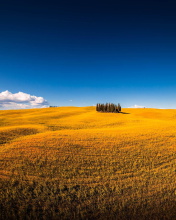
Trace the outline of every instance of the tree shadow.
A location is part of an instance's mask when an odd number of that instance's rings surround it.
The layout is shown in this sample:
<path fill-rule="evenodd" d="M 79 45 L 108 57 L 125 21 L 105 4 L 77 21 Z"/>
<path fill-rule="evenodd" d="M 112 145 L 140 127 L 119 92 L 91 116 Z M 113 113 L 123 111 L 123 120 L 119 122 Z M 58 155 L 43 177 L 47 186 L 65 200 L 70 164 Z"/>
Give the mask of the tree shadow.
<path fill-rule="evenodd" d="M 123 112 L 119 112 L 122 114 L 129 114 L 131 113 Z"/>

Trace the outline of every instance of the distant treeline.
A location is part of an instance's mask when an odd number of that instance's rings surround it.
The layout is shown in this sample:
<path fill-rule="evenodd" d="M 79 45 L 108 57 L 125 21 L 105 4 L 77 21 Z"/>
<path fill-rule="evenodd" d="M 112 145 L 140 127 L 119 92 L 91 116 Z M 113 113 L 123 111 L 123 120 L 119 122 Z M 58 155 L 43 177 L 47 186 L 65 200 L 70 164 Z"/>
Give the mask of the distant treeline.
<path fill-rule="evenodd" d="M 100 104 L 102 103 L 97 103 L 96 107 L 96 111 L 103 112 L 116 112 L 117 113 L 121 112 L 121 106 L 118 102 L 118 105 L 112 103 Z"/>

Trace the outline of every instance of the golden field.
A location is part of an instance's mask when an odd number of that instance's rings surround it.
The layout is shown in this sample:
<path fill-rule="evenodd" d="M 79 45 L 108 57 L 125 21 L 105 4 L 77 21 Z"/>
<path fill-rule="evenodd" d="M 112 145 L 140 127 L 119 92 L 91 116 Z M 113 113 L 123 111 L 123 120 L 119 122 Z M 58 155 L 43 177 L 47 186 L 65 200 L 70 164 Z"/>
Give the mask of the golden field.
<path fill-rule="evenodd" d="M 176 110 L 152 109 L 122 109 L 123 113 L 104 113 L 96 112 L 94 107 L 60 107 L 53 108 L 22 110 L 12 110 L 0 111 L 0 176 L 1 180 L 0 205 L 2 219 L 150 219 L 154 220 L 161 219 L 175 219 L 176 213 L 176 124 Z"/>

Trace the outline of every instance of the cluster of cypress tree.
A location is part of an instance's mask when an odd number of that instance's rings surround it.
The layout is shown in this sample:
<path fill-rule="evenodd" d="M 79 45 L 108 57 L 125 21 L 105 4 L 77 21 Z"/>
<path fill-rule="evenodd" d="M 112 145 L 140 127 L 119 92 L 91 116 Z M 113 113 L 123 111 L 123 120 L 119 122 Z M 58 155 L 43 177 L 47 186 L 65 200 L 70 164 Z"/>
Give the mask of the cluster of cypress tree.
<path fill-rule="evenodd" d="M 118 102 L 118 105 L 112 103 L 108 103 L 104 104 L 97 103 L 96 107 L 96 111 L 105 112 L 114 112 L 118 113 L 121 112 L 121 106 Z"/>

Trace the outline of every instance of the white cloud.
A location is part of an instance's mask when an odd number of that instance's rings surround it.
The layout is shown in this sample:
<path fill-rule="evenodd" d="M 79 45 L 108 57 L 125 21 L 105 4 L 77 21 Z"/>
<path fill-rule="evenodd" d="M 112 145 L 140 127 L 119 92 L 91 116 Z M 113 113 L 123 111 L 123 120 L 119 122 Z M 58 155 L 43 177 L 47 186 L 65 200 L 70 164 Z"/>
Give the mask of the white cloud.
<path fill-rule="evenodd" d="M 131 108 L 145 108 L 145 106 L 140 106 L 135 104 L 134 106 L 128 107 Z"/>
<path fill-rule="evenodd" d="M 48 106 L 48 102 L 43 97 L 39 97 L 31 95 L 26 93 L 20 92 L 16 93 L 12 93 L 7 90 L 5 91 L 0 93 L 0 108 L 3 109 L 19 109 L 28 108 L 32 108 L 36 107 L 37 108 L 46 107 Z"/>

